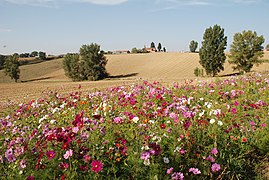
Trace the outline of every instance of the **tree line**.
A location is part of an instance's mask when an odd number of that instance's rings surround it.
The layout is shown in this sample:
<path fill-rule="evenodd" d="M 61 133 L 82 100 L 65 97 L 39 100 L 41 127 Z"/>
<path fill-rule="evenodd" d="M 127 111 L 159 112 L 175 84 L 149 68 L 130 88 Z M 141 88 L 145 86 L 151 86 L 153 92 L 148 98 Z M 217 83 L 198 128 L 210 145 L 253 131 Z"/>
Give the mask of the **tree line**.
<path fill-rule="evenodd" d="M 105 67 L 107 63 L 107 59 L 104 52 L 100 49 L 100 45 L 93 43 L 89 45 L 82 45 L 80 49 L 79 53 L 69 53 L 64 56 L 63 66 L 66 76 L 70 78 L 74 81 L 93 80 L 100 80 L 109 77 Z M 230 48 L 229 63 L 233 64 L 233 69 L 239 71 L 240 74 L 250 71 L 255 64 L 259 64 L 262 62 L 259 60 L 264 54 L 262 45 L 265 40 L 263 36 L 258 36 L 257 33 L 250 31 L 244 31 L 240 33 L 236 33 L 233 38 L 233 41 Z M 217 25 L 215 25 L 206 29 L 203 36 L 202 46 L 199 50 L 199 55 L 200 59 L 199 62 L 208 76 L 216 76 L 220 71 L 224 70 L 224 64 L 226 60 L 225 50 L 227 46 L 227 37 L 224 33 L 224 29 Z M 4 56 L 0 55 L 0 69 L 4 68 L 7 75 L 8 75 L 17 82 L 20 72 L 18 58 L 24 56 L 35 56 L 39 55 L 40 58 L 46 56 L 46 54 L 42 52 L 37 53 L 35 50 L 34 52 L 21 54 L 22 55 L 15 54 L 8 56 Z M 190 52 L 196 52 L 199 43 L 193 40 L 189 44 Z M 154 42 L 152 42 L 149 48 L 156 49 L 160 52 L 162 51 L 166 52 L 165 47 L 162 47 L 161 43 L 158 43 L 157 49 Z M 145 47 L 141 49 L 132 48 L 132 53 L 144 53 L 147 51 Z M 194 73 L 198 76 L 203 71 L 196 68 Z M 269 43 L 265 48 L 269 51 Z"/>

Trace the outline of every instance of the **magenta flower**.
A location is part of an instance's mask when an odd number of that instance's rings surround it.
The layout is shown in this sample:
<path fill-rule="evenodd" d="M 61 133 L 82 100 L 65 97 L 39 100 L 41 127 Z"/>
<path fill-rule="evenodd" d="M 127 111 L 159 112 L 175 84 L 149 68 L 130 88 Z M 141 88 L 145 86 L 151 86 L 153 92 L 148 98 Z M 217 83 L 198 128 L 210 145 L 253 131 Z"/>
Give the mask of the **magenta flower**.
<path fill-rule="evenodd" d="M 176 172 L 172 174 L 171 179 L 174 180 L 183 180 L 184 178 L 184 177 L 183 173 L 179 172 Z"/>
<path fill-rule="evenodd" d="M 34 180 L 35 179 L 34 176 L 29 176 L 25 179 L 28 180 Z"/>
<path fill-rule="evenodd" d="M 213 148 L 211 151 L 212 154 L 214 155 L 218 154 L 218 152 L 217 148 Z"/>
<path fill-rule="evenodd" d="M 56 153 L 55 151 L 51 150 L 46 153 L 46 154 L 49 160 L 55 157 Z"/>
<path fill-rule="evenodd" d="M 201 174 L 201 171 L 197 168 L 191 168 L 190 167 L 189 172 L 192 172 L 194 174 Z"/>
<path fill-rule="evenodd" d="M 215 159 L 211 156 L 209 156 L 205 159 L 211 162 L 215 162 Z"/>
<path fill-rule="evenodd" d="M 220 169 L 220 165 L 216 163 L 214 163 L 213 165 L 212 163 L 211 170 L 214 172 L 218 172 Z"/>
<path fill-rule="evenodd" d="M 70 166 L 66 163 L 64 162 L 60 162 L 62 163 L 59 163 L 59 167 L 62 169 L 66 169 Z"/>
<path fill-rule="evenodd" d="M 102 161 L 96 160 L 91 163 L 92 168 L 91 169 L 92 171 L 97 173 L 103 169 L 103 164 L 100 162 Z"/>
<path fill-rule="evenodd" d="M 237 112 L 236 108 L 232 108 L 231 112 L 233 113 L 231 114 L 236 114 Z"/>

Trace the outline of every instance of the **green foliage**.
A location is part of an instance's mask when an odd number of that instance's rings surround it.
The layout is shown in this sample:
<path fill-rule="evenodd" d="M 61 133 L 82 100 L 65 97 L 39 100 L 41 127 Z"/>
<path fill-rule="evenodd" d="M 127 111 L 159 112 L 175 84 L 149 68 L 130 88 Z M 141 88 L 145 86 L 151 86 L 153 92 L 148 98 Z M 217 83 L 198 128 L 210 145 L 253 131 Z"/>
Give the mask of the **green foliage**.
<path fill-rule="evenodd" d="M 229 63 L 234 64 L 233 68 L 234 70 L 238 70 L 240 73 L 249 72 L 252 68 L 254 64 L 260 64 L 261 62 L 258 58 L 263 56 L 263 49 L 262 45 L 264 42 L 264 37 L 262 36 L 257 36 L 257 34 L 254 30 L 254 32 L 250 31 L 244 31 L 241 33 L 236 33 L 234 36 L 233 42 L 231 45 L 229 59 L 230 57 Z"/>
<path fill-rule="evenodd" d="M 261 74 L 250 74 L 250 75 L 214 81 L 181 82 L 182 85 L 164 86 L 157 82 L 152 83 L 145 81 L 138 84 L 123 85 L 109 88 L 104 91 L 97 90 L 87 94 L 79 90 L 72 93 L 64 93 L 51 92 L 49 96 L 25 103 L 21 103 L 19 107 L 13 109 L 0 116 L 0 171 L 4 179 L 158 179 L 179 179 L 176 175 L 182 173 L 185 179 L 256 179 L 260 171 L 256 167 L 268 157 L 257 151 L 257 147 L 263 149 L 268 152 L 268 128 L 269 92 L 268 81 Z M 96 171 L 95 161 L 99 161 L 100 170 Z M 262 137 L 267 135 L 267 140 Z"/>
<path fill-rule="evenodd" d="M 19 65 L 18 56 L 14 55 L 11 55 L 7 57 L 4 64 L 5 74 L 11 77 L 11 79 L 14 79 L 16 83 L 17 81 L 18 80 L 20 76 L 20 72 Z"/>
<path fill-rule="evenodd" d="M 37 51 L 33 51 L 30 55 L 32 57 L 37 57 L 38 56 L 38 52 Z"/>
<path fill-rule="evenodd" d="M 163 52 L 166 52 L 166 48 L 164 46 L 163 48 Z"/>
<path fill-rule="evenodd" d="M 46 53 L 45 52 L 41 52 L 41 51 L 37 54 L 39 55 L 39 59 L 44 60 L 46 60 Z"/>
<path fill-rule="evenodd" d="M 140 53 L 148 53 L 148 52 L 145 48 L 139 49 L 138 49 L 134 47 L 133 49 L 132 47 L 131 53 L 135 53 L 133 54 Z"/>
<path fill-rule="evenodd" d="M 135 48 L 132 48 L 131 53 L 138 53 L 138 52 L 137 48 L 133 47 Z"/>
<path fill-rule="evenodd" d="M 192 53 L 196 52 L 196 50 L 198 46 L 198 42 L 197 42 L 193 40 L 190 42 L 189 49 L 190 47 L 190 52 L 194 52 Z"/>
<path fill-rule="evenodd" d="M 4 68 L 4 64 L 6 56 L 2 55 L 0 55 L 0 70 Z"/>
<path fill-rule="evenodd" d="M 80 69 L 79 54 L 75 54 L 69 53 L 65 55 L 63 62 L 63 66 L 65 73 L 66 76 L 70 78 L 74 81 L 78 81 L 81 80 L 82 76 L 81 78 L 80 75 L 81 77 L 80 72 L 81 74 Z"/>
<path fill-rule="evenodd" d="M 103 51 L 100 51 L 100 46 L 96 44 L 92 44 L 88 45 L 83 45 L 80 49 L 80 54 L 67 54 L 64 59 L 63 64 L 65 72 L 65 74 L 69 77 L 74 81 L 91 80 L 100 80 L 105 78 L 108 74 L 106 71 L 105 67 L 107 63 L 107 60 L 105 56 Z"/>
<path fill-rule="evenodd" d="M 161 51 L 162 47 L 161 43 L 158 43 L 158 47 L 157 48 L 159 52 Z"/>
<path fill-rule="evenodd" d="M 218 74 L 221 70 L 224 70 L 224 65 L 226 58 L 224 51 L 226 49 L 227 43 L 227 36 L 224 35 L 224 29 L 217 25 L 214 25 L 214 27 L 210 27 L 206 29 L 203 37 L 202 47 L 201 47 L 199 52 L 200 60 L 199 62 L 206 71 L 206 74 L 209 75 L 214 76 Z"/>
<path fill-rule="evenodd" d="M 151 42 L 150 48 L 156 48 L 155 45 L 155 43 L 153 42 Z"/>
<path fill-rule="evenodd" d="M 196 77 L 200 77 L 198 76 L 203 77 L 204 75 L 204 71 L 201 67 L 201 69 L 197 67 L 194 69 L 194 74 Z"/>
<path fill-rule="evenodd" d="M 29 58 L 30 56 L 30 54 L 28 53 L 22 53 L 18 56 L 21 58 Z"/>

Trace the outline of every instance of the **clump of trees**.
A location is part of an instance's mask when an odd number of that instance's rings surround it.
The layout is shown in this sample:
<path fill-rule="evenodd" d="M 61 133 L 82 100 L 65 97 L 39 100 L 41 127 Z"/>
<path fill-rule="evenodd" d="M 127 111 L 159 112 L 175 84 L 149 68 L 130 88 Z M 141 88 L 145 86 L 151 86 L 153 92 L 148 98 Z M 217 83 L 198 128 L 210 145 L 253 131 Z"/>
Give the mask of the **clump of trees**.
<path fill-rule="evenodd" d="M 198 42 L 193 40 L 192 40 L 189 45 L 190 52 L 194 53 L 195 51 L 196 53 L 196 49 L 198 48 Z"/>
<path fill-rule="evenodd" d="M 131 53 L 135 53 L 133 54 L 140 53 L 148 53 L 148 52 L 145 47 L 141 49 L 137 49 L 135 46 L 133 49 L 132 47 Z"/>
<path fill-rule="evenodd" d="M 75 54 L 69 53 L 65 56 L 63 61 L 63 65 L 65 72 L 66 75 L 74 81 L 92 80 L 97 81 L 95 80 L 100 80 L 105 78 L 109 75 L 108 74 L 105 67 L 107 63 L 107 59 L 104 55 L 104 51 L 100 51 L 100 46 L 92 43 L 93 44 L 88 45 L 84 45 L 80 48 L 80 52 Z"/>
<path fill-rule="evenodd" d="M 19 57 L 15 54 L 13 55 L 8 56 L 5 58 L 4 65 L 4 71 L 6 75 L 10 76 L 10 78 L 15 80 L 16 83 L 20 77 L 19 61 L 18 60 Z"/>
<path fill-rule="evenodd" d="M 213 76 L 213 77 L 217 75 L 221 70 L 224 70 L 224 65 L 226 58 L 224 51 L 226 49 L 227 43 L 227 36 L 224 35 L 224 29 L 217 25 L 212 26 L 214 27 L 210 27 L 206 29 L 203 37 L 202 46 L 199 51 L 200 60 L 199 62 L 205 70 L 207 75 Z"/>
<path fill-rule="evenodd" d="M 262 44 L 263 44 L 265 40 L 263 36 L 258 36 L 256 32 L 255 31 L 253 32 L 249 30 L 250 31 L 244 31 L 241 33 L 236 33 L 234 36 L 233 41 L 231 45 L 229 59 L 230 57 L 229 63 L 234 64 L 233 68 L 234 70 L 238 70 L 241 75 L 245 72 L 250 72 L 254 64 L 260 64 L 261 62 L 258 58 L 262 57 L 264 53 L 263 50 Z"/>

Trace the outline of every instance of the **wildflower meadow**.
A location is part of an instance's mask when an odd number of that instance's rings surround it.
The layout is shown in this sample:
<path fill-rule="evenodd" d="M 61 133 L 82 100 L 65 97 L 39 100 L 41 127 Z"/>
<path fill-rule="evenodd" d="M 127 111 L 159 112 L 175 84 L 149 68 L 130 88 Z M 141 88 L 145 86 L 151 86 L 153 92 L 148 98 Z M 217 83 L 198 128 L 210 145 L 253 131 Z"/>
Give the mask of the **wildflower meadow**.
<path fill-rule="evenodd" d="M 216 80 L 215 82 L 203 81 L 193 82 L 188 80 L 184 83 L 164 86 L 157 82 L 145 82 L 108 88 L 104 91 L 95 91 L 85 95 L 78 88 L 76 92 L 68 94 L 60 94 L 56 92 L 51 92 L 49 98 L 40 98 L 20 105 L 7 112 L 5 116 L 0 117 L 0 174 L 7 179 L 130 179 L 249 179 L 262 178 L 260 168 L 263 161 L 268 157 L 269 145 L 269 130 L 268 126 L 269 118 L 269 80 L 257 73 L 248 75 Z"/>

